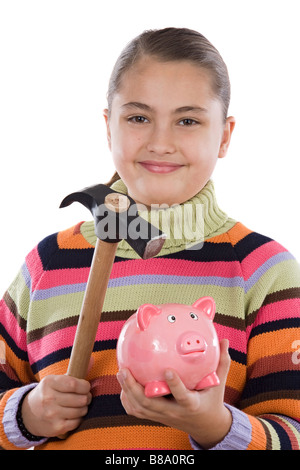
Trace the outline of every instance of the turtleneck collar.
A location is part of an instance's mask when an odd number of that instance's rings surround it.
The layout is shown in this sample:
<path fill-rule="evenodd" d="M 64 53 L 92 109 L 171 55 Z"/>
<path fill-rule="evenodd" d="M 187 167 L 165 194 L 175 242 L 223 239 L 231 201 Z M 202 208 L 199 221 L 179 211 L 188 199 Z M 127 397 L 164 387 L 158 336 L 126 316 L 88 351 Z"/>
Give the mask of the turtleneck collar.
<path fill-rule="evenodd" d="M 168 236 L 160 253 L 162 255 L 174 252 L 197 245 L 217 232 L 225 225 L 228 220 L 228 216 L 219 208 L 216 200 L 214 186 L 213 182 L 210 180 L 202 190 L 191 199 L 182 204 L 162 209 L 156 208 L 150 210 L 144 209 L 139 212 L 140 216 L 147 220 L 152 224 L 161 229 Z M 138 257 L 124 239 L 119 243 L 117 254 L 119 256 L 134 258 Z M 119 180 L 110 187 L 114 190 L 124 194 L 128 193 L 126 186 L 122 180 Z"/>
<path fill-rule="evenodd" d="M 228 230 L 236 222 L 231 219 L 221 210 L 217 204 L 213 182 L 210 180 L 202 190 L 191 199 L 182 204 L 162 209 L 143 210 L 139 212 L 140 216 L 144 218 L 167 234 L 167 238 L 159 255 L 164 255 L 177 252 L 198 245 L 201 247 L 203 242 L 209 238 L 220 234 Z M 94 246 L 96 242 L 96 237 L 94 227 L 94 221 L 82 223 L 80 230 L 83 236 L 90 244 Z M 128 244 L 125 240 L 121 240 L 118 246 L 117 252 L 117 256 L 129 258 L 138 258 L 137 254 Z M 110 187 L 114 190 L 124 194 L 128 193 L 127 189 L 122 180 L 119 180 Z"/>

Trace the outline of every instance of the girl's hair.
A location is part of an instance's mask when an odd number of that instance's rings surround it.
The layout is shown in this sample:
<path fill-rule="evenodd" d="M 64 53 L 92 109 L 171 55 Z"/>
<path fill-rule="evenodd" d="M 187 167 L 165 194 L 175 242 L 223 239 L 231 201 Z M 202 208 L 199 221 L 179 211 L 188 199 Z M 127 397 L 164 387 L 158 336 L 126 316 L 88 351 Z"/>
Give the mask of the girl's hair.
<path fill-rule="evenodd" d="M 163 62 L 174 61 L 188 61 L 208 71 L 210 75 L 213 91 L 222 104 L 223 117 L 224 121 L 226 120 L 230 101 L 230 82 L 226 65 L 217 49 L 199 32 L 185 28 L 170 28 L 172 27 L 158 30 L 147 30 L 135 38 L 124 48 L 116 62 L 111 75 L 107 94 L 108 108 L 108 115 L 110 116 L 113 98 L 115 93 L 119 91 L 123 75 L 140 59 L 144 56 L 151 56 L 158 60 Z M 110 182 L 110 185 L 119 178 L 116 172 Z"/>

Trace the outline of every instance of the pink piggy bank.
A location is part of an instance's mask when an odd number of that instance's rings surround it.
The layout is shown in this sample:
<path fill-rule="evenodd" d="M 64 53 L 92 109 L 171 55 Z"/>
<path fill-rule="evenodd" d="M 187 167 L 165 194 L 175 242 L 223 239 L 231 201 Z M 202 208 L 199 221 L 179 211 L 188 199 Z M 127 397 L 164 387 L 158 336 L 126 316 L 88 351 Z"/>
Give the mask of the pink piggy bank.
<path fill-rule="evenodd" d="M 219 342 L 213 323 L 215 312 L 215 303 L 212 297 L 202 297 L 191 306 L 179 304 L 169 304 L 159 305 L 145 304 L 140 307 L 137 312 L 128 319 L 121 330 L 117 345 L 117 356 L 119 368 L 128 368 L 137 381 L 145 387 L 145 393 L 147 397 L 161 396 L 170 394 L 170 390 L 164 379 L 164 372 L 168 367 L 176 370 L 186 387 L 191 390 L 199 390 L 219 384 L 219 379 L 216 373 L 220 355 Z"/>

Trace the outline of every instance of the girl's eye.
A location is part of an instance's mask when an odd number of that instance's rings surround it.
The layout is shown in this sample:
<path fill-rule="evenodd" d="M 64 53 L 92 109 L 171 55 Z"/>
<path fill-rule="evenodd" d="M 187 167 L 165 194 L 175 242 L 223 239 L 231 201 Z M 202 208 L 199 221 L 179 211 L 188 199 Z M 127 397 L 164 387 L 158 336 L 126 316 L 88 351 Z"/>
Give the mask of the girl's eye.
<path fill-rule="evenodd" d="M 176 321 L 176 317 L 174 315 L 170 315 L 167 317 L 169 322 L 174 323 Z"/>
<path fill-rule="evenodd" d="M 200 123 L 198 123 L 198 122 L 193 119 L 187 118 L 180 120 L 179 123 L 181 126 L 192 126 Z"/>
<path fill-rule="evenodd" d="M 194 320 L 198 320 L 198 317 L 195 313 L 191 312 L 190 313 L 190 317 Z"/>
<path fill-rule="evenodd" d="M 129 118 L 128 117 L 128 122 L 134 122 L 132 123 L 142 124 L 149 121 L 148 120 L 148 119 L 143 116 L 133 116 Z"/>

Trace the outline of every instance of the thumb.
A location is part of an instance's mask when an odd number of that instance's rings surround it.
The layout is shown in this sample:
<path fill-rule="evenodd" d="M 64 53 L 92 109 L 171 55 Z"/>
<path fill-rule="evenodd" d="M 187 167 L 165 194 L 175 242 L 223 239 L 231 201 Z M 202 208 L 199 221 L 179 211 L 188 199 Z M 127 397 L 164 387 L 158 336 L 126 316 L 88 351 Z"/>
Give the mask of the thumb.
<path fill-rule="evenodd" d="M 226 383 L 227 376 L 229 371 L 231 360 L 228 350 L 229 346 L 229 342 L 228 339 L 223 339 L 221 340 L 220 341 L 220 358 L 218 367 L 216 372 L 219 378 L 221 383 Z"/>

